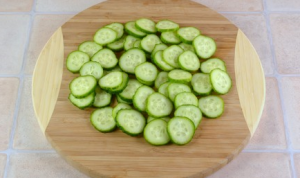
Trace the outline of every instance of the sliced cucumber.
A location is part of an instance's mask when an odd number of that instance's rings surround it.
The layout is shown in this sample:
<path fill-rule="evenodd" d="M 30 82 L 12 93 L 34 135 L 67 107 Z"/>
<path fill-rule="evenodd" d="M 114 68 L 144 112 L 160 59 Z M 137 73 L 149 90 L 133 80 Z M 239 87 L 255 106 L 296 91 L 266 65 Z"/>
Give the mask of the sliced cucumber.
<path fill-rule="evenodd" d="M 116 31 L 112 29 L 107 27 L 104 27 L 100 29 L 95 33 L 94 37 L 94 41 L 99 44 L 103 46 L 113 42 L 117 40 L 117 33 Z"/>
<path fill-rule="evenodd" d="M 99 109 L 96 110 L 91 114 L 90 121 L 94 128 L 101 132 L 105 132 L 104 133 L 113 131 L 116 127 L 116 123 L 112 115 L 112 110 L 114 110 L 110 107 L 107 107 Z"/>
<path fill-rule="evenodd" d="M 116 88 L 112 88 L 107 90 L 108 92 L 114 94 L 122 92 L 126 87 L 128 83 L 129 79 L 129 77 L 127 73 L 122 72 L 122 81 L 121 85 Z"/>
<path fill-rule="evenodd" d="M 86 53 L 90 56 L 88 57 L 91 57 L 97 52 L 104 47 L 102 47 L 102 46 L 92 41 L 86 41 L 82 43 L 81 43 L 78 48 L 78 50 Z"/>
<path fill-rule="evenodd" d="M 176 70 L 173 70 L 168 73 L 168 77 L 169 81 L 173 82 L 182 83 L 187 83 L 191 81 L 192 79 L 192 74 L 186 71 L 178 69 L 174 69 Z"/>
<path fill-rule="evenodd" d="M 90 61 L 86 63 L 81 67 L 80 71 L 80 75 L 83 76 L 90 75 L 94 76 L 98 81 L 103 75 L 103 69 L 99 63 L 98 62 Z"/>
<path fill-rule="evenodd" d="M 104 76 L 110 73 L 115 71 L 119 71 L 122 72 L 121 68 L 118 66 L 116 66 L 116 67 L 110 70 L 103 70 L 103 76 Z"/>
<path fill-rule="evenodd" d="M 193 105 L 184 105 L 179 107 L 178 107 L 174 113 L 174 116 L 185 117 L 191 120 L 192 121 L 193 121 L 195 128 L 196 130 L 199 125 L 202 119 L 202 113 L 199 108 Z"/>
<path fill-rule="evenodd" d="M 210 81 L 210 77 L 209 74 L 197 73 L 193 75 L 191 83 L 192 86 L 194 91 L 199 95 L 208 95 L 210 94 L 212 90 L 212 86 Z"/>
<path fill-rule="evenodd" d="M 183 52 L 183 49 L 176 45 L 173 45 L 169 47 L 163 51 L 163 59 L 166 63 L 175 68 L 180 68 L 179 64 L 178 63 L 178 59 L 179 55 Z"/>
<path fill-rule="evenodd" d="M 137 38 L 141 38 L 147 35 L 147 33 L 145 33 L 136 28 L 135 23 L 134 21 L 130 21 L 132 22 L 127 22 L 125 25 L 125 30 L 128 34 L 133 36 Z"/>
<path fill-rule="evenodd" d="M 164 117 L 170 115 L 173 109 L 173 105 L 171 101 L 168 98 L 161 94 L 156 92 L 157 93 L 154 93 L 149 96 L 148 97 L 146 103 L 146 111 L 148 114 L 149 115 L 155 117 Z"/>
<path fill-rule="evenodd" d="M 200 66 L 200 61 L 195 53 L 190 51 L 186 51 L 184 52 L 180 55 L 178 60 L 180 68 L 184 70 L 191 71 L 191 72 L 199 70 Z"/>
<path fill-rule="evenodd" d="M 138 19 L 135 24 L 138 29 L 145 33 L 156 33 L 155 22 L 149 19 L 143 18 L 139 19 Z"/>
<path fill-rule="evenodd" d="M 217 69 L 217 68 L 222 70 L 226 72 L 226 68 L 225 63 L 224 61 L 218 58 L 213 58 L 209 59 L 205 61 L 201 64 L 201 71 L 204 73 L 210 73 L 212 70 Z"/>
<path fill-rule="evenodd" d="M 178 34 L 174 31 L 168 31 L 166 32 L 162 32 L 160 37 L 162 42 L 168 44 L 177 44 L 181 43 L 181 41 L 177 35 Z"/>
<path fill-rule="evenodd" d="M 118 60 L 115 54 L 112 50 L 105 48 L 99 51 L 93 56 L 91 60 L 100 63 L 101 66 L 105 69 L 112 69 L 117 65 L 118 61 Z"/>
<path fill-rule="evenodd" d="M 117 113 L 116 120 L 118 127 L 125 133 L 131 136 L 136 136 L 143 132 L 144 128 L 146 124 L 146 121 L 143 115 L 139 112 L 135 110 L 131 109 L 122 109 Z"/>
<path fill-rule="evenodd" d="M 152 50 L 151 56 L 152 62 L 154 60 L 154 56 L 157 51 L 163 50 L 167 48 L 168 46 L 166 44 L 162 43 L 158 44 L 157 43 L 154 47 L 153 52 Z"/>
<path fill-rule="evenodd" d="M 111 24 L 104 26 L 110 28 L 116 31 L 117 33 L 117 39 L 119 39 L 123 36 L 124 32 L 124 28 L 123 24 L 115 22 L 116 23 L 111 23 Z"/>
<path fill-rule="evenodd" d="M 198 106 L 198 98 L 191 92 L 184 92 L 177 94 L 175 97 L 174 102 L 175 108 L 177 108 L 183 105 L 191 105 Z"/>
<path fill-rule="evenodd" d="M 96 87 L 95 92 L 96 94 L 95 99 L 93 103 L 93 106 L 96 107 L 100 108 L 103 107 L 110 105 L 112 97 L 112 95 L 111 94 L 106 92 L 107 91 L 101 90 L 101 88 L 100 87 Z"/>
<path fill-rule="evenodd" d="M 70 72 L 75 73 L 79 72 L 79 71 L 83 64 L 89 61 L 90 59 L 88 54 L 80 51 L 74 51 L 70 53 L 67 58 L 66 64 L 67 68 Z"/>
<path fill-rule="evenodd" d="M 137 40 L 136 42 L 135 40 L 133 47 L 136 48 L 140 48 L 141 50 L 141 46 L 140 43 L 141 45 L 141 40 Z"/>
<path fill-rule="evenodd" d="M 168 81 L 168 72 L 165 72 L 163 71 L 159 73 L 155 81 L 155 88 L 157 88 L 157 89 L 164 83 Z"/>
<path fill-rule="evenodd" d="M 172 31 L 177 31 L 175 30 L 179 29 L 179 25 L 176 23 L 172 21 L 168 20 L 162 20 L 158 22 L 155 27 L 156 27 L 157 31 L 161 32 Z"/>
<path fill-rule="evenodd" d="M 129 79 L 128 83 L 125 89 L 120 93 L 119 94 L 120 97 L 124 100 L 130 102 L 132 102 L 133 97 L 138 88 L 142 86 L 142 84 L 138 81 L 135 79 Z"/>
<path fill-rule="evenodd" d="M 110 90 L 115 89 L 121 86 L 123 81 L 123 72 L 114 71 L 116 72 L 112 72 L 103 77 L 99 80 L 99 85 L 102 89 L 106 90 Z"/>
<path fill-rule="evenodd" d="M 169 96 L 168 93 L 168 87 L 170 83 L 171 85 L 171 82 L 167 82 L 163 83 L 158 89 L 158 92 L 162 94 L 167 97 Z"/>
<path fill-rule="evenodd" d="M 172 102 L 173 101 L 175 100 L 175 96 L 180 93 L 185 92 L 191 92 L 191 90 L 189 86 L 185 84 L 177 83 L 173 83 L 169 84 L 169 85 L 167 89 L 169 98 L 170 98 Z"/>
<path fill-rule="evenodd" d="M 182 42 L 183 41 L 184 43 L 191 44 L 192 44 L 193 41 L 196 37 L 200 35 L 200 31 L 197 28 L 193 27 L 184 27 L 180 28 L 177 32 L 178 36 Z"/>
<path fill-rule="evenodd" d="M 118 93 L 116 96 L 118 104 L 119 103 L 129 104 L 127 105 L 132 104 L 132 101 L 130 102 L 123 100 L 119 95 Z"/>
<path fill-rule="evenodd" d="M 164 145 L 170 142 L 170 138 L 167 131 L 167 122 L 161 119 L 157 119 L 147 124 L 144 130 L 144 137 L 146 141 L 152 145 Z"/>
<path fill-rule="evenodd" d="M 181 47 L 184 51 L 190 51 L 195 52 L 194 47 L 192 45 L 184 43 L 181 43 L 177 46 Z"/>
<path fill-rule="evenodd" d="M 232 85 L 232 82 L 230 76 L 224 71 L 220 69 L 213 69 L 210 74 L 210 78 L 213 90 L 216 92 L 220 94 L 224 94 L 228 93 Z"/>
<path fill-rule="evenodd" d="M 92 76 L 81 76 L 72 80 L 69 86 L 71 93 L 74 97 L 79 98 L 83 98 L 94 92 L 95 88 L 97 85 L 97 80 Z"/>
<path fill-rule="evenodd" d="M 170 71 L 174 69 L 174 68 L 167 63 L 163 60 L 163 51 L 157 51 L 154 55 L 153 61 L 161 70 L 166 71 Z"/>
<path fill-rule="evenodd" d="M 124 44 L 124 48 L 126 51 L 134 47 L 134 42 L 140 40 L 140 39 L 130 35 L 128 35 L 125 40 Z"/>
<path fill-rule="evenodd" d="M 158 36 L 154 34 L 150 34 L 148 35 L 142 39 L 141 44 L 142 49 L 147 52 L 150 53 L 152 52 L 155 46 L 156 45 L 162 43 Z"/>
<path fill-rule="evenodd" d="M 108 48 L 114 51 L 119 51 L 123 50 L 125 41 L 127 36 L 125 35 L 116 41 L 107 45 Z"/>
<path fill-rule="evenodd" d="M 146 62 L 146 57 L 144 51 L 141 50 L 136 48 L 132 48 L 134 49 L 131 49 L 122 54 L 119 61 L 119 65 L 122 70 L 128 73 L 134 74 L 135 70 L 134 72 L 135 67 L 142 63 Z"/>
<path fill-rule="evenodd" d="M 116 117 L 118 112 L 123 109 L 131 109 L 133 108 L 129 105 L 124 103 L 119 103 L 113 108 L 112 115 L 115 119 Z"/>
<path fill-rule="evenodd" d="M 157 76 L 158 71 L 157 70 L 156 66 L 149 62 L 145 62 L 139 65 L 135 68 L 135 73 L 137 80 L 143 84 L 148 85 L 153 85 L 154 82 Z"/>
<path fill-rule="evenodd" d="M 150 116 L 148 116 L 147 120 L 147 124 L 148 123 L 155 119 L 161 119 L 167 122 L 170 122 L 168 121 L 172 118 L 168 117 L 164 117 L 158 118 Z"/>
<path fill-rule="evenodd" d="M 77 98 L 73 95 L 70 93 L 68 98 L 74 106 L 78 107 L 80 109 L 84 109 L 91 106 L 92 105 L 95 98 L 94 95 L 95 97 L 95 93 L 93 92 L 87 96 L 83 98 Z"/>
<path fill-rule="evenodd" d="M 200 35 L 194 39 L 193 44 L 195 51 L 198 56 L 203 59 L 207 59 L 211 57 L 215 52 L 217 47 L 215 41 L 211 38 L 206 36 Z"/>
<path fill-rule="evenodd" d="M 155 92 L 153 89 L 147 86 L 142 86 L 138 88 L 133 97 L 133 103 L 134 107 L 140 111 L 145 111 L 146 109 L 146 101 L 149 95 L 150 95 Z"/>
<path fill-rule="evenodd" d="M 192 139 L 194 135 L 195 131 L 195 127 L 193 122 L 189 119 L 185 117 L 174 117 L 168 122 L 167 129 L 168 133 L 172 142 L 178 145 L 184 145 L 190 142 Z"/>
<path fill-rule="evenodd" d="M 209 96 L 203 97 L 199 99 L 199 107 L 203 114 L 205 116 L 208 118 L 215 118 L 219 117 L 223 114 L 224 110 L 224 102 L 222 98 L 218 96 L 215 96 L 211 95 Z"/>

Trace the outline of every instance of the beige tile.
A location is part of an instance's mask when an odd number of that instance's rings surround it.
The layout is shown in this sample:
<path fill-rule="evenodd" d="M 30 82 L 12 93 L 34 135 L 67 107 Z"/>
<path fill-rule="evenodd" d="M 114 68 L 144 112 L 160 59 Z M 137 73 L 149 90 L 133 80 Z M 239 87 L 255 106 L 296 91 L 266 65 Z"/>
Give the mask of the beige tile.
<path fill-rule="evenodd" d="M 257 129 L 246 149 L 286 149 L 285 129 L 284 128 L 283 116 L 281 108 L 280 99 L 278 88 L 277 80 L 274 78 L 266 78 L 266 96 L 265 105 L 261 120 Z"/>
<path fill-rule="evenodd" d="M 280 153 L 241 153 L 237 158 L 217 172 L 207 178 L 291 178 L 290 166 L 289 162 L 289 158 L 288 154 Z"/>
<path fill-rule="evenodd" d="M 227 14 L 223 14 L 224 16 L 230 20 L 240 28 L 247 36 L 252 43 L 256 50 L 259 55 L 264 71 L 266 75 L 271 74 L 273 74 L 274 70 L 274 67 L 272 61 L 272 55 L 271 50 L 270 43 L 268 39 L 268 35 L 265 18 L 262 14 L 254 14 L 250 15 L 250 14 L 245 15 L 239 14 L 240 15 Z"/>
<path fill-rule="evenodd" d="M 0 5 L 1 3 L 0 10 L 0 11 L 5 12 L 9 11 L 10 12 L 24 12 L 31 11 L 33 2 L 33 0 L 8 0 L 0 0 Z"/>
<path fill-rule="evenodd" d="M 48 40 L 55 31 L 58 28 L 62 25 L 69 19 L 74 15 L 38 15 L 36 16 L 35 17 L 32 32 L 28 49 L 26 56 L 25 73 L 28 74 L 32 74 L 34 69 L 35 64 L 39 54 Z"/>
<path fill-rule="evenodd" d="M 17 74 L 21 71 L 21 67 L 23 62 L 23 58 L 28 30 L 29 20 L 30 20 L 29 15 L 0 15 L 0 25 L 1 23 L 0 32 L 0 69 L 0 74 Z"/>
<path fill-rule="evenodd" d="M 13 119 L 15 108 L 18 91 L 19 85 L 19 79 L 15 78 L 0 78 L 0 129 L 0 152 L 1 150 L 5 150 L 9 147 L 8 146 Z"/>
<path fill-rule="evenodd" d="M 221 0 L 194 0 L 192 1 L 198 2 L 211 8 L 217 11 L 247 11 L 245 12 L 254 11 L 262 11 L 263 9 L 262 0 L 242 0 L 244 1 L 238 0 L 225 0 L 227 1 Z"/>
<path fill-rule="evenodd" d="M 300 177 L 300 153 L 298 153 L 294 155 L 294 160 L 296 172 L 296 174 L 297 175 L 296 178 L 297 176 Z"/>
<path fill-rule="evenodd" d="M 55 153 L 15 153 L 10 156 L 10 160 L 8 172 L 8 178 L 64 178 L 87 178 L 87 177 L 68 164 L 61 158 Z"/>
<path fill-rule="evenodd" d="M 0 154 L 0 177 L 4 177 L 4 172 L 6 164 L 6 160 L 7 158 L 6 154 Z"/>
<path fill-rule="evenodd" d="M 31 87 L 32 79 L 30 78 L 25 78 L 24 83 L 22 90 L 21 100 L 20 107 L 14 139 L 13 146 L 14 149 L 24 149 L 28 150 L 35 149 L 52 149 L 52 148 L 46 139 L 40 128 L 37 120 L 34 113 L 32 100 Z"/>
<path fill-rule="evenodd" d="M 83 10 L 89 7 L 102 2 L 105 0 L 88 0 L 90 1 L 82 0 L 41 0 L 37 0 L 36 9 L 38 11 L 67 11 L 78 12 Z"/>
<path fill-rule="evenodd" d="M 276 58 L 278 66 L 278 72 L 284 74 L 300 74 L 300 65 L 299 60 L 300 52 L 299 48 L 300 44 L 300 14 L 270 14 L 270 21 L 272 32 L 274 46 Z"/>
<path fill-rule="evenodd" d="M 284 77 L 280 80 L 280 84 L 282 88 L 282 94 L 283 102 L 285 110 L 285 114 L 288 124 L 289 134 L 292 144 L 292 148 L 295 149 L 300 149 L 300 141 L 299 143 L 300 137 L 300 131 L 299 133 L 300 127 L 300 119 L 299 114 L 300 102 L 300 92 L 299 94 L 300 88 L 300 77 Z"/>
<path fill-rule="evenodd" d="M 267 6 L 268 10 L 273 11 L 299 11 L 300 9 L 300 1 L 298 0 L 266 0 L 267 4 Z"/>

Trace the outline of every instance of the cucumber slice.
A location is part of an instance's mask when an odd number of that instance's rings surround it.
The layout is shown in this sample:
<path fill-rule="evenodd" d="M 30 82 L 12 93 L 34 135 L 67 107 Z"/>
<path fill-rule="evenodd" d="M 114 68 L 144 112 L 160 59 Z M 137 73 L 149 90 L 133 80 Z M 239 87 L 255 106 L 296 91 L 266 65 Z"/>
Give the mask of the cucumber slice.
<path fill-rule="evenodd" d="M 227 73 L 220 69 L 215 69 L 211 71 L 210 76 L 211 83 L 214 91 L 220 94 L 224 94 L 228 93 L 232 85 L 232 82 L 230 77 Z"/>
<path fill-rule="evenodd" d="M 113 42 L 117 40 L 117 33 L 116 31 L 112 29 L 107 27 L 104 27 L 100 29 L 95 33 L 94 37 L 94 41 L 99 44 L 103 46 Z"/>
<path fill-rule="evenodd" d="M 218 58 L 213 58 L 209 59 L 205 61 L 201 64 L 201 71 L 204 73 L 210 73 L 212 70 L 217 69 L 217 68 L 222 70 L 226 72 L 226 68 L 225 63 L 224 61 Z"/>
<path fill-rule="evenodd" d="M 93 92 L 87 96 L 83 98 L 77 98 L 73 95 L 70 93 L 68 98 L 72 104 L 80 109 L 84 109 L 91 106 L 92 105 L 95 98 L 94 95 L 95 97 L 95 93 Z"/>
<path fill-rule="evenodd" d="M 181 43 L 177 46 L 181 47 L 184 51 L 190 51 L 195 52 L 194 47 L 192 45 L 184 43 Z"/>
<path fill-rule="evenodd" d="M 168 20 L 162 20 L 158 22 L 155 27 L 156 27 L 157 31 L 161 32 L 172 31 L 177 31 L 175 30 L 179 29 L 179 25 L 176 23 L 172 21 Z"/>
<path fill-rule="evenodd" d="M 138 19 L 135 24 L 138 29 L 145 33 L 156 33 L 156 29 L 155 26 L 156 26 L 155 22 L 149 19 L 143 18 L 139 19 Z"/>
<path fill-rule="evenodd" d="M 174 102 L 175 108 L 177 108 L 183 105 L 191 105 L 198 106 L 198 98 L 191 92 L 184 92 L 177 94 L 175 97 Z"/>
<path fill-rule="evenodd" d="M 122 92 L 126 87 L 128 83 L 129 79 L 129 77 L 127 73 L 122 72 L 122 82 L 120 86 L 116 88 L 110 89 L 108 89 L 108 92 L 112 94 L 114 94 Z"/>
<path fill-rule="evenodd" d="M 92 76 L 81 76 L 72 80 L 69 86 L 71 92 L 74 97 L 79 98 L 83 98 L 94 92 L 95 88 L 97 85 L 97 80 Z"/>
<path fill-rule="evenodd" d="M 134 48 L 138 48 L 141 49 L 141 45 L 139 44 L 141 44 L 141 40 L 136 40 L 138 41 L 135 41 L 133 46 Z"/>
<path fill-rule="evenodd" d="M 116 120 L 118 127 L 125 133 L 131 136 L 136 136 L 143 132 L 144 128 L 146 124 L 146 121 L 143 115 L 139 112 L 135 110 L 131 109 L 122 109 L 117 113 Z"/>
<path fill-rule="evenodd" d="M 211 57 L 215 52 L 217 47 L 215 41 L 211 38 L 206 36 L 200 35 L 194 39 L 193 44 L 195 51 L 198 56 L 203 59 L 207 59 Z"/>
<path fill-rule="evenodd" d="M 125 30 L 128 34 L 133 36 L 137 38 L 141 38 L 147 35 L 148 34 L 141 31 L 135 27 L 135 22 L 133 21 L 130 22 L 127 22 L 125 25 Z"/>
<path fill-rule="evenodd" d="M 188 72 L 183 70 L 176 69 L 171 71 L 168 74 L 168 78 L 171 82 L 174 81 L 172 82 L 183 83 L 187 83 L 191 81 L 192 79 L 192 74 Z"/>
<path fill-rule="evenodd" d="M 200 68 L 200 61 L 195 53 L 190 51 L 186 51 L 184 52 L 180 55 L 178 60 L 180 68 L 184 70 L 191 71 L 191 72 L 196 71 Z"/>
<path fill-rule="evenodd" d="M 103 107 L 110 105 L 112 97 L 112 95 L 103 90 L 98 86 L 97 88 L 96 86 L 95 92 L 96 94 L 95 99 L 93 103 L 93 106 L 96 107 L 100 108 Z"/>
<path fill-rule="evenodd" d="M 178 59 L 179 55 L 183 52 L 183 49 L 176 45 L 173 45 L 169 47 L 163 51 L 163 59 L 166 63 L 175 68 L 180 68 L 179 64 L 178 63 Z"/>
<path fill-rule="evenodd" d="M 196 37 L 200 35 L 200 31 L 197 28 L 193 27 L 184 27 L 180 28 L 177 32 L 178 36 L 182 42 L 183 41 L 184 43 L 191 44 L 192 44 L 193 41 Z"/>
<path fill-rule="evenodd" d="M 142 49 L 133 48 L 122 54 L 119 61 L 119 65 L 122 70 L 128 73 L 134 74 L 135 70 L 134 70 L 136 66 L 145 62 L 146 62 L 146 57 L 144 51 L 140 50 Z"/>
<path fill-rule="evenodd" d="M 159 73 L 155 81 L 155 88 L 157 88 L 157 89 L 164 83 L 168 81 L 168 72 L 165 72 L 163 71 Z"/>
<path fill-rule="evenodd" d="M 110 70 L 103 70 L 103 76 L 104 76 L 110 73 L 115 71 L 119 71 L 122 72 L 121 68 L 118 66 L 116 66 L 116 67 Z"/>
<path fill-rule="evenodd" d="M 67 68 L 70 72 L 75 73 L 79 72 L 79 71 L 83 64 L 89 61 L 90 60 L 89 55 L 83 52 L 79 51 L 74 51 L 70 53 L 67 58 L 66 63 Z"/>
<path fill-rule="evenodd" d="M 128 35 L 125 40 L 124 44 L 124 48 L 126 51 L 134 47 L 134 42 L 140 40 L 140 39 L 130 35 Z"/>
<path fill-rule="evenodd" d="M 97 52 L 104 47 L 102 47 L 102 46 L 92 41 L 86 41 L 82 43 L 81 43 L 78 48 L 78 50 L 84 52 L 90 56 L 88 57 L 91 57 Z"/>
<path fill-rule="evenodd" d="M 91 114 L 90 121 L 94 128 L 98 130 L 99 131 L 104 133 L 113 131 L 116 127 L 116 123 L 112 115 L 112 110 L 114 110 L 110 107 L 107 107 L 99 109 L 96 110 Z"/>
<path fill-rule="evenodd" d="M 189 86 L 185 84 L 177 83 L 173 83 L 169 84 L 169 85 L 167 89 L 169 98 L 170 98 L 172 102 L 173 101 L 175 100 L 175 96 L 180 93 L 185 92 L 191 92 L 191 90 Z"/>
<path fill-rule="evenodd" d="M 114 71 L 116 72 L 112 72 L 103 77 L 99 80 L 99 85 L 102 89 L 106 90 L 110 90 L 115 89 L 122 85 L 123 79 L 123 72 Z"/>
<path fill-rule="evenodd" d="M 149 34 L 151 35 L 148 35 L 142 39 L 141 44 L 142 49 L 147 52 L 150 53 L 152 52 L 156 44 L 158 44 L 162 43 L 158 36 L 153 34 Z"/>
<path fill-rule="evenodd" d="M 120 97 L 124 100 L 130 102 L 132 102 L 133 97 L 138 88 L 142 86 L 142 84 L 138 81 L 135 79 L 129 79 L 128 83 L 125 89 L 120 93 L 119 94 Z"/>
<path fill-rule="evenodd" d="M 114 22 L 116 23 L 111 23 L 111 24 L 104 26 L 112 29 L 115 31 L 116 31 L 117 35 L 117 39 L 119 39 L 123 36 L 124 32 L 124 28 L 123 24 L 119 23 L 118 23 Z"/>
<path fill-rule="evenodd" d="M 194 91 L 199 95 L 208 95 L 210 94 L 212 90 L 212 86 L 210 81 L 210 77 L 209 74 L 197 73 L 193 75 L 191 83 L 192 86 Z"/>
<path fill-rule="evenodd" d="M 152 62 L 154 60 L 154 56 L 157 51 L 164 50 L 168 47 L 166 44 L 162 43 L 158 44 L 157 43 L 154 47 L 153 51 L 152 51 L 151 56 Z"/>
<path fill-rule="evenodd" d="M 164 117 L 170 115 L 173 109 L 173 105 L 171 101 L 166 97 L 163 95 L 159 93 L 156 92 L 148 96 L 146 103 L 146 111 L 148 114 L 149 115 L 155 117 Z"/>
<path fill-rule="evenodd" d="M 174 69 L 173 67 L 166 63 L 163 59 L 163 51 L 157 51 L 154 55 L 153 61 L 161 70 L 166 71 L 170 71 Z"/>
<path fill-rule="evenodd" d="M 166 32 L 162 32 L 160 37 L 162 42 L 168 44 L 177 44 L 181 43 L 181 41 L 177 35 L 178 34 L 174 31 L 168 31 Z"/>
<path fill-rule="evenodd" d="M 123 109 L 131 109 L 133 108 L 129 105 L 124 103 L 118 103 L 114 108 L 112 112 L 112 115 L 115 119 L 116 117 L 118 112 Z"/>
<path fill-rule="evenodd" d="M 170 142 L 170 138 L 167 132 L 167 122 L 161 119 L 157 119 L 147 124 L 144 130 L 144 137 L 146 141 L 152 145 L 164 145 Z"/>
<path fill-rule="evenodd" d="M 94 76 L 98 81 L 103 75 L 103 69 L 99 63 L 98 62 L 90 61 L 86 63 L 81 67 L 80 71 L 80 75 L 83 76 L 90 75 Z"/>
<path fill-rule="evenodd" d="M 158 71 L 157 70 L 156 66 L 149 62 L 145 62 L 139 65 L 135 68 L 135 73 L 137 80 L 143 84 L 148 85 L 153 85 L 154 82 L 157 76 Z"/>
<path fill-rule="evenodd" d="M 174 116 L 185 117 L 189 119 L 194 123 L 195 128 L 196 130 L 199 125 L 202 119 L 202 113 L 199 108 L 193 105 L 184 105 L 179 107 L 178 107 L 176 111 L 174 112 Z"/>
<path fill-rule="evenodd" d="M 116 95 L 117 101 L 119 103 L 129 104 L 127 105 L 132 104 L 132 101 L 130 102 L 124 100 L 118 95 Z"/>
<path fill-rule="evenodd" d="M 91 60 L 100 63 L 101 66 L 105 69 L 111 69 L 115 67 L 117 65 L 118 61 L 118 60 L 115 54 L 112 50 L 105 48 L 106 49 L 102 49 L 93 56 Z"/>
<path fill-rule="evenodd" d="M 209 96 L 203 97 L 199 99 L 199 107 L 203 114 L 205 116 L 208 118 L 217 118 L 221 116 L 223 114 L 224 110 L 224 102 L 222 98 L 218 96 L 215 96 L 211 95 Z"/>
<path fill-rule="evenodd" d="M 127 36 L 125 35 L 118 40 L 107 45 L 108 48 L 114 51 L 119 51 L 123 50 L 125 41 Z"/>
<path fill-rule="evenodd" d="M 168 117 L 164 117 L 158 118 L 150 116 L 148 116 L 147 120 L 147 124 L 148 123 L 155 119 L 161 119 L 167 122 L 170 122 L 168 121 L 172 118 Z"/>
<path fill-rule="evenodd" d="M 140 111 L 145 111 L 146 109 L 146 100 L 148 97 L 150 95 L 155 92 L 153 89 L 147 86 L 142 86 L 138 88 L 133 97 L 133 103 L 134 107 Z"/>
<path fill-rule="evenodd" d="M 178 145 L 184 145 L 190 142 L 192 139 L 194 135 L 195 131 L 195 127 L 193 122 L 189 119 L 185 117 L 174 117 L 168 122 L 167 129 L 168 133 L 172 142 Z"/>
<path fill-rule="evenodd" d="M 171 85 L 171 82 L 165 82 L 167 83 L 163 83 L 158 89 L 158 92 L 162 94 L 167 97 L 168 97 L 168 87 L 170 83 Z"/>

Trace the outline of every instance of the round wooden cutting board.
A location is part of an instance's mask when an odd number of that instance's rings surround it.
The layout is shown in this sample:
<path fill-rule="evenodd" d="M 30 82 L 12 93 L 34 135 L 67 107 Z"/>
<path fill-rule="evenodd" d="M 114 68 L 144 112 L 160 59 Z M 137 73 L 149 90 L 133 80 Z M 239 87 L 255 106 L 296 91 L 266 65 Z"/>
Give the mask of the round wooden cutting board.
<path fill-rule="evenodd" d="M 243 32 L 225 18 L 212 10 L 198 3 L 186 0 L 109 0 L 94 6 L 80 13 L 71 19 L 55 32 L 43 49 L 36 64 L 33 79 L 33 101 L 36 114 L 40 125 L 48 140 L 61 156 L 67 160 L 73 166 L 92 177 L 107 177 L 122 178 L 133 177 L 142 178 L 161 177 L 165 178 L 188 177 L 202 178 L 209 175 L 230 162 L 246 145 L 257 127 L 262 111 L 265 98 L 265 84 L 263 70 L 257 53 Z M 105 134 L 97 131 L 91 126 L 89 119 L 91 113 L 94 109 L 79 110 L 68 101 L 69 82 L 78 75 L 68 72 L 65 65 L 66 56 L 72 51 L 77 49 L 80 43 L 87 40 L 92 40 L 96 30 L 107 24 L 114 22 L 125 22 L 134 20 L 142 17 L 150 18 L 156 21 L 163 19 L 169 19 L 178 23 L 182 26 L 194 26 L 201 30 L 202 34 L 212 37 L 217 42 L 217 51 L 214 56 L 223 59 L 226 63 L 229 74 L 232 78 L 233 86 L 230 92 L 222 97 L 225 102 L 225 111 L 221 118 L 215 119 L 204 119 L 196 132 L 192 142 L 184 146 L 179 146 L 172 144 L 164 146 L 151 146 L 141 137 L 131 137 L 118 130 L 114 132 Z"/>

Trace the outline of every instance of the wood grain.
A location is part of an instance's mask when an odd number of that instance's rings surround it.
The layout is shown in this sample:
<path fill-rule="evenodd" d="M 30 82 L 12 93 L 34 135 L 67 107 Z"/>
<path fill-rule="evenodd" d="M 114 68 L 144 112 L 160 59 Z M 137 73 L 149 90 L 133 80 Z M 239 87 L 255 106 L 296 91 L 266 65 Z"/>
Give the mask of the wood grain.
<path fill-rule="evenodd" d="M 169 19 L 178 23 L 182 26 L 194 26 L 200 29 L 202 33 L 215 39 L 218 47 L 215 57 L 220 57 L 226 62 L 229 75 L 232 77 L 233 85 L 230 93 L 222 96 L 225 102 L 225 111 L 222 117 L 218 119 L 204 119 L 196 132 L 193 141 L 185 146 L 168 145 L 157 147 L 149 145 L 142 137 L 130 137 L 118 130 L 112 133 L 103 134 L 96 131 L 89 122 L 90 113 L 95 109 L 78 110 L 68 101 L 69 87 L 69 82 L 79 74 L 71 74 L 63 64 L 58 70 L 64 69 L 60 85 L 56 83 L 53 87 L 60 87 L 58 97 L 50 96 L 56 100 L 55 107 L 49 124 L 41 125 L 42 129 L 47 126 L 45 133 L 52 146 L 72 165 L 92 177 L 113 177 L 117 178 L 136 177 L 140 178 L 161 177 L 191 177 L 200 178 L 211 174 L 227 164 L 241 151 L 248 142 L 254 129 L 250 132 L 243 111 L 253 105 L 244 105 L 242 110 L 240 97 L 244 97 L 243 103 L 247 102 L 247 92 L 242 92 L 243 88 L 237 86 L 238 75 L 242 75 L 246 81 L 251 79 L 257 68 L 261 66 L 259 60 L 252 63 L 253 69 L 244 71 L 248 73 L 237 73 L 236 68 L 247 68 L 247 61 L 236 64 L 234 60 L 244 60 L 241 53 L 240 58 L 235 58 L 236 46 L 236 38 L 239 33 L 238 28 L 222 16 L 208 8 L 195 2 L 183 0 L 110 0 L 92 7 L 75 16 L 62 26 L 64 49 L 64 57 L 61 63 L 63 63 L 70 52 L 76 49 L 81 42 L 93 39 L 94 32 L 103 26 L 112 22 L 126 22 L 142 17 L 150 18 L 156 21 L 163 19 Z M 49 107 L 48 103 L 37 103 L 41 94 L 35 94 L 37 92 L 43 91 L 47 85 L 36 84 L 48 80 L 35 80 L 33 85 L 39 85 L 34 92 L 35 110 L 39 110 L 45 106 Z M 45 69 L 36 69 L 34 76 L 45 75 Z M 257 125 L 259 116 L 249 114 L 249 117 L 257 116 L 253 125 Z M 241 46 L 250 42 L 244 36 Z M 49 121 L 46 117 L 38 120 Z M 37 115 L 46 111 L 41 109 Z M 262 77 L 258 73 L 257 78 Z M 264 81 L 260 84 L 264 85 Z"/>

